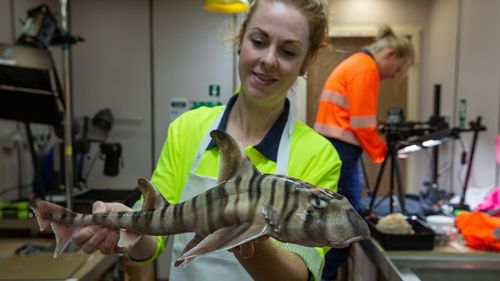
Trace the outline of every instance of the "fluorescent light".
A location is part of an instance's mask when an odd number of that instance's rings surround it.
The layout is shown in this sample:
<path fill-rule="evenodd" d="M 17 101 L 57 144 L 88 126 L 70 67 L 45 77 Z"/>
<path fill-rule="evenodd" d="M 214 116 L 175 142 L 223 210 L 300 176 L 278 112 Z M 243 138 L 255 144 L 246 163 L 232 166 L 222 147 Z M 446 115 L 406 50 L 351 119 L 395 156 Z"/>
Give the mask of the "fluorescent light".
<path fill-rule="evenodd" d="M 407 146 L 403 148 L 398 150 L 398 154 L 406 154 L 415 152 L 421 150 L 422 148 L 421 146 L 417 145 L 414 144 L 414 145 Z"/>
<path fill-rule="evenodd" d="M 227 13 L 240 13 L 245 12 L 248 10 L 249 6 L 249 1 L 247 0 L 206 0 L 204 4 L 204 9 L 205 9 L 212 12 Z"/>
<path fill-rule="evenodd" d="M 441 140 L 428 140 L 426 141 L 425 141 L 421 144 L 425 147 L 431 147 L 439 145 L 443 143 L 443 141 Z"/>

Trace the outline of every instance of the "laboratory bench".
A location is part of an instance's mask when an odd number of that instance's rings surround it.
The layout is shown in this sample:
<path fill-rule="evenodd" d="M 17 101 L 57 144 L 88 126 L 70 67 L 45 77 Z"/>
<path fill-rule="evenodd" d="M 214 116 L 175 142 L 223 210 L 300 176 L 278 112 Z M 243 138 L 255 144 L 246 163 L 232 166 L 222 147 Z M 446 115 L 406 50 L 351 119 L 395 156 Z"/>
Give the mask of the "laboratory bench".
<path fill-rule="evenodd" d="M 350 252 L 347 279 L 351 281 L 424 281 L 444 280 L 463 281 L 467 280 L 482 281 L 500 281 L 500 252 L 495 252 L 474 250 L 456 243 L 445 246 L 435 247 L 431 250 L 385 250 L 373 237 L 366 240 L 353 244 Z"/>
<path fill-rule="evenodd" d="M 105 275 L 112 275 L 119 276 L 123 271 L 118 268 L 120 265 L 119 261 L 120 257 L 116 255 L 109 256 L 105 256 L 99 253 L 88 255 L 79 250 L 74 252 L 67 252 L 63 253 L 57 258 L 53 258 L 53 252 L 38 250 L 52 247 L 54 239 L 40 238 L 0 238 L 0 280 L 7 280 L 11 281 L 20 280 L 62 280 L 85 281 L 118 280 L 121 277 L 114 277 L 104 278 Z"/>

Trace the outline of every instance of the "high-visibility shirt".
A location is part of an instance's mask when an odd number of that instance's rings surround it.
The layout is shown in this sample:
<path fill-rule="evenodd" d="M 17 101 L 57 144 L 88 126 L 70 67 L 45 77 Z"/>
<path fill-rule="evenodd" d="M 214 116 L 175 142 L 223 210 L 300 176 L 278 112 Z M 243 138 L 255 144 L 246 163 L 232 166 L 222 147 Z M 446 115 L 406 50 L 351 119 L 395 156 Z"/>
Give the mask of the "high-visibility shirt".
<path fill-rule="evenodd" d="M 377 127 L 377 104 L 379 83 L 380 77 L 378 67 L 376 62 L 369 52 L 359 52 L 349 57 L 338 65 L 332 72 L 327 79 L 321 94 L 318 110 L 314 126 L 315 130 L 325 136 L 338 139 L 345 142 L 359 146 L 365 151 L 373 162 L 378 163 L 383 162 L 387 149 L 385 142 L 378 132 Z"/>
<path fill-rule="evenodd" d="M 223 106 L 217 106 L 212 108 L 204 107 L 188 111 L 172 122 L 168 128 L 167 137 L 151 180 L 166 199 L 171 203 L 178 203 L 180 199 L 198 148 L 204 136 L 215 119 L 224 108 Z M 295 118 L 295 126 L 291 136 L 289 161 L 287 171 L 288 176 L 306 181 L 317 186 L 337 191 L 337 183 L 340 175 L 341 161 L 336 151 L 331 145 L 329 141 L 299 120 Z M 273 173 L 276 169 L 276 158 L 279 139 L 283 130 L 288 115 L 289 105 L 288 100 L 286 109 L 264 138 L 261 143 L 245 148 L 246 154 L 259 171 L 266 173 Z M 324 249 L 273 241 L 280 247 L 297 254 L 305 261 L 310 272 L 318 279 L 324 260 Z M 218 149 L 209 147 L 202 156 L 199 164 L 196 173 L 203 176 L 217 177 L 219 170 L 220 155 Z M 230 110 L 226 110 L 222 118 L 219 129 L 225 129 Z M 229 102 L 226 107 L 230 108 L 237 98 L 236 94 Z M 156 257 L 160 251 L 156 251 Z"/>

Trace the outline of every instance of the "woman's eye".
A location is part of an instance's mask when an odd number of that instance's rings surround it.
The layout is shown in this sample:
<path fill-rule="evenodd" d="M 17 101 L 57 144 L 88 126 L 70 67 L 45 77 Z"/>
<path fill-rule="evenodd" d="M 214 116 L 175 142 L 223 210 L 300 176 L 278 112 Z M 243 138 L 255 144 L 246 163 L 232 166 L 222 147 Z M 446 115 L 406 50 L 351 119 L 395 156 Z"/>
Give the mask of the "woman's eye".
<path fill-rule="evenodd" d="M 252 44 L 257 47 L 261 47 L 265 45 L 264 41 L 260 39 L 256 38 L 252 39 L 251 40 Z"/>
<path fill-rule="evenodd" d="M 290 57 L 294 57 L 296 56 L 296 52 L 291 50 L 287 50 L 286 49 L 282 50 L 282 52 L 285 56 Z"/>

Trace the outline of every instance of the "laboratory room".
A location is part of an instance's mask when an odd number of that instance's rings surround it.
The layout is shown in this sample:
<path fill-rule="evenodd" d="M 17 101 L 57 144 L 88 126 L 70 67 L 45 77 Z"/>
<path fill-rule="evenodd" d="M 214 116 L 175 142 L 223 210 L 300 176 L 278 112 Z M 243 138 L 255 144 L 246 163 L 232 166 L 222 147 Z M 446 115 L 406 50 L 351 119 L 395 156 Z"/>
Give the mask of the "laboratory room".
<path fill-rule="evenodd" d="M 0 280 L 149 281 L 218 280 L 413 281 L 481 281 L 500 280 L 500 58 L 499 53 L 500 0 L 263 0 L 0 0 Z"/>

